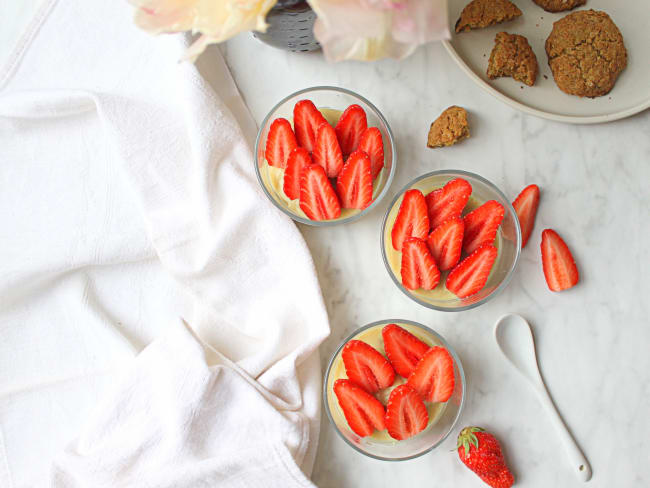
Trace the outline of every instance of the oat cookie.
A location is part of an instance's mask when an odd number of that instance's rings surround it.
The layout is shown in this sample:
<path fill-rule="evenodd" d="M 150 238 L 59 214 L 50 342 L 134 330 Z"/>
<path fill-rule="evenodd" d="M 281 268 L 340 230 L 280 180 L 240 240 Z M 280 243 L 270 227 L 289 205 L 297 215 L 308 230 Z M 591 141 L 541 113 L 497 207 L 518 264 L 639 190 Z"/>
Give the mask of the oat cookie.
<path fill-rule="evenodd" d="M 545 10 L 549 12 L 559 12 L 573 9 L 575 7 L 584 5 L 586 2 L 586 0 L 533 0 L 534 2 Z"/>
<path fill-rule="evenodd" d="M 536 57 L 526 38 L 520 35 L 501 32 L 496 35 L 495 44 L 490 56 L 487 72 L 487 76 L 491 79 L 502 77 L 511 77 L 516 80 L 531 86 L 535 83 L 538 70 L 538 65 Z"/>
<path fill-rule="evenodd" d="M 427 147 L 434 148 L 453 145 L 463 139 L 470 137 L 469 127 L 467 120 L 467 113 L 464 108 L 456 106 L 451 106 L 445 110 L 441 114 L 431 125 L 428 136 Z"/>
<path fill-rule="evenodd" d="M 604 11 L 585 10 L 572 13 L 555 22 L 551 33 L 546 41 L 546 50 L 548 61 L 556 83 L 561 90 L 568 94 L 593 98 L 609 93 L 621 71 L 627 66 L 627 54 L 622 35 L 616 25 Z"/>
<path fill-rule="evenodd" d="M 508 0 L 472 0 L 463 10 L 456 24 L 455 29 L 457 33 L 474 29 L 482 28 L 513 19 L 522 15 L 521 11 L 518 7 Z"/>

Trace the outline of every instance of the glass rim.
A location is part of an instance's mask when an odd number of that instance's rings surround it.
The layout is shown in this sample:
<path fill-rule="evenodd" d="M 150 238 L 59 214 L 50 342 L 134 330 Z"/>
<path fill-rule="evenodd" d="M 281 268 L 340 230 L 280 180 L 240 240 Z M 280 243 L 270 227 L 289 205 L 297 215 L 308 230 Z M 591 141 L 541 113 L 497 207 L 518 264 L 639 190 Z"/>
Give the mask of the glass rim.
<path fill-rule="evenodd" d="M 517 215 L 510 201 L 498 187 L 485 178 L 475 173 L 462 170 L 444 169 L 426 173 L 412 180 L 408 183 L 398 192 L 389 205 L 382 222 L 381 230 L 380 243 L 383 262 L 388 273 L 392 280 L 401 291 L 411 299 L 417 303 L 427 308 L 438 311 L 445 312 L 460 312 L 470 310 L 483 304 L 500 294 L 507 286 L 511 281 L 520 257 L 522 237 L 519 219 L 515 217 L 516 240 L 517 244 L 515 257 L 505 277 L 493 291 L 478 301 L 459 307 L 447 307 L 435 305 L 425 301 L 419 298 L 406 289 L 393 272 L 387 257 L 385 247 L 385 233 L 389 215 L 399 198 L 411 187 L 420 181 L 427 178 L 440 175 L 451 175 L 465 176 L 476 179 L 491 188 L 500 197 L 505 201 L 508 209 L 515 216 Z"/>
<path fill-rule="evenodd" d="M 254 146 L 254 160 L 256 177 L 263 191 L 269 199 L 276 207 L 295 221 L 304 224 L 317 227 L 331 226 L 354 222 L 374 209 L 386 195 L 392 183 L 395 172 L 397 157 L 397 152 L 393 134 L 390 125 L 379 109 L 371 102 L 364 97 L 349 89 L 333 86 L 323 85 L 304 88 L 286 96 L 274 105 L 264 118 L 259 127 Z M 292 98 L 300 95 L 318 90 L 338 92 L 355 97 L 371 108 L 385 127 L 387 132 L 392 154 L 391 169 L 382 189 L 372 203 L 360 212 L 343 219 L 339 219 L 320 221 L 313 220 L 296 215 L 278 203 L 266 187 L 262 179 L 258 162 L 258 152 L 262 131 L 271 117 L 279 107 Z"/>
<path fill-rule="evenodd" d="M 460 358 L 453 347 L 446 341 L 444 337 L 432 329 L 418 322 L 402 319 L 384 319 L 367 324 L 355 330 L 344 339 L 329 359 L 327 368 L 324 377 L 322 394 L 325 407 L 326 414 L 335 431 L 345 442 L 355 450 L 360 453 L 377 460 L 394 462 L 403 461 L 414 459 L 430 452 L 444 442 L 453 431 L 459 421 L 465 405 L 467 391 L 465 374 Z M 341 432 L 333 418 L 327 398 L 329 378 L 334 361 L 346 344 L 358 334 L 370 328 L 381 325 L 387 325 L 393 323 L 410 325 L 424 330 L 434 336 L 449 352 L 458 368 L 461 381 L 461 400 L 455 416 L 447 432 L 436 442 L 429 447 L 418 453 L 407 456 L 396 458 L 391 458 L 380 456 L 366 452 L 353 443 Z"/>

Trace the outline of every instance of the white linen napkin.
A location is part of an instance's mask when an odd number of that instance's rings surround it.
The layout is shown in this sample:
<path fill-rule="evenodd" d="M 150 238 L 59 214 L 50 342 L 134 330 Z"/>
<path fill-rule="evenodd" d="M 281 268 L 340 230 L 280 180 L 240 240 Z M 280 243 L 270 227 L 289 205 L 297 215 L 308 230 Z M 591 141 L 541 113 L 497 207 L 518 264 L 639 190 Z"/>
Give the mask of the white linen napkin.
<path fill-rule="evenodd" d="M 187 45 L 180 36 L 151 38 L 131 25 L 132 10 L 125 2 L 46 0 L 0 77 L 0 335 L 0 486 L 10 488 L 51 483 L 55 486 L 262 486 L 284 486 L 305 485 L 314 461 L 320 417 L 320 372 L 317 348 L 330 331 L 310 254 L 293 223 L 270 204 L 255 181 L 250 143 L 254 126 L 216 48 L 207 53 L 197 66 L 177 62 Z M 133 363 L 131 358 L 151 343 Z"/>

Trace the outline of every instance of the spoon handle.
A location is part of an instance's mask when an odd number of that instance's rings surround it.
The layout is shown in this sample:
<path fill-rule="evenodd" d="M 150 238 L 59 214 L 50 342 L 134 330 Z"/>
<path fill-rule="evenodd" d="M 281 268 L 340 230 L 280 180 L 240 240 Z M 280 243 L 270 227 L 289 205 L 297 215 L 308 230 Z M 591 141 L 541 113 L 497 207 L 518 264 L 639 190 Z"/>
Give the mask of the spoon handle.
<path fill-rule="evenodd" d="M 555 428 L 558 435 L 561 439 L 568 457 L 578 478 L 583 481 L 589 481 L 592 475 L 592 471 L 590 465 L 572 436 L 568 430 L 542 380 L 540 387 L 537 390 L 540 401 L 546 409 L 550 419 Z"/>

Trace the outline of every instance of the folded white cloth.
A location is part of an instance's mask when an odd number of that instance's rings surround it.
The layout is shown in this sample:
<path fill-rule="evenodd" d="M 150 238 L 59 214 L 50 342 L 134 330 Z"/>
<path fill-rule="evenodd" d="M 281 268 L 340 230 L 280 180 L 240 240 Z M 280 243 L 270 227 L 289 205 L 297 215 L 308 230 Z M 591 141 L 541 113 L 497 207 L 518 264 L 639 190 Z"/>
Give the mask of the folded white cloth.
<path fill-rule="evenodd" d="M 0 486 L 13 488 L 50 482 L 56 486 L 263 486 L 305 485 L 313 464 L 320 416 L 320 372 L 317 347 L 330 331 L 311 257 L 295 226 L 269 203 L 255 182 L 250 144 L 254 126 L 216 48 L 207 53 L 197 66 L 177 62 L 187 45 L 180 36 L 151 38 L 131 25 L 132 9 L 125 3 L 96 0 L 46 0 L 0 75 L 0 347 Z M 132 358 L 151 342 L 134 363 Z"/>

